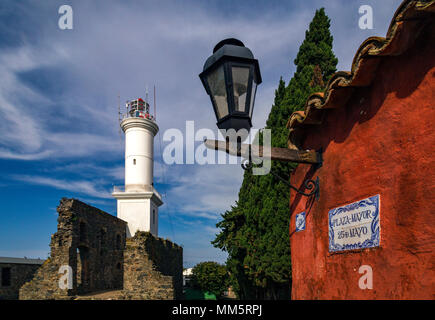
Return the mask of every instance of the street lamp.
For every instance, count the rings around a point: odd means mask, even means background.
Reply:
[[[254,57],[252,53],[240,40],[230,38],[221,41],[216,45],[211,56],[207,59],[199,76],[206,91],[210,97],[217,121],[217,127],[222,130],[232,129],[237,132],[244,131],[247,133],[239,135],[242,141],[246,138],[252,126],[252,116],[257,86],[262,82],[258,61]],[[242,164],[243,169],[247,170],[252,166],[251,157],[261,158],[264,154],[268,154],[272,160],[320,165],[322,161],[321,154],[313,150],[293,150],[286,148],[281,148],[242,144],[238,141],[230,141],[227,134],[227,141],[205,140],[204,142],[207,148],[224,151],[230,154],[243,157],[248,160],[248,164]],[[291,185],[284,179],[269,171],[299,193],[306,196],[319,195],[319,181],[305,180],[305,188],[312,191],[305,193]]]
[[[251,51],[239,40],[232,38],[220,41],[213,50],[213,55],[208,58],[204,65],[203,71],[199,76],[207,93],[210,97],[213,106],[217,121],[218,128],[226,130],[233,129],[237,131],[241,129],[246,129],[248,133],[252,126],[251,118],[254,104],[257,85],[262,82],[258,61],[254,57]]]

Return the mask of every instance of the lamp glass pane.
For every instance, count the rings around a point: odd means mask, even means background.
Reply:
[[[252,117],[255,101],[255,98],[257,85],[255,81],[255,79],[252,83],[252,87],[251,94],[250,108],[249,115],[251,119]]]
[[[220,119],[227,115],[228,115],[228,108],[227,95],[225,83],[225,79],[223,66],[220,66],[209,74],[207,78],[208,84],[211,92],[211,96],[214,102],[218,119]]]
[[[235,111],[246,112],[246,107],[247,89],[249,81],[249,74],[250,70],[249,67],[244,67],[232,66],[232,74],[234,93],[234,103]]]

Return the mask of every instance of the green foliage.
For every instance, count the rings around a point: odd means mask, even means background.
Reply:
[[[219,297],[228,289],[229,285],[229,278],[228,273],[226,267],[215,262],[201,262],[195,266],[192,270],[192,276],[191,280],[194,287],[201,290],[205,292],[210,292],[214,294]]]
[[[244,173],[244,178],[237,203],[222,215],[222,220],[216,226],[222,230],[212,243],[216,247],[228,252],[227,268],[231,276],[231,284],[240,299],[289,299],[291,288],[291,264],[289,238],[289,191],[287,186],[271,175],[255,176],[250,169]],[[288,131],[285,126],[289,117],[294,111],[303,109],[306,100],[310,94],[323,90],[327,81],[336,70],[337,61],[332,50],[332,36],[329,31],[330,21],[323,9],[317,10],[295,60],[296,72],[286,87],[282,76],[275,92],[275,98],[265,127],[272,130],[272,147],[287,147]],[[272,170],[282,177],[288,177],[295,164],[272,161]],[[257,138],[261,142],[262,138],[261,133]]]
[[[184,296],[184,300],[217,300],[217,298],[215,294],[208,292],[204,292],[200,290],[192,288],[186,288],[185,291]]]

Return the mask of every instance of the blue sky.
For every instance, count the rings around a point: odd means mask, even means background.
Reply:
[[[164,196],[164,204],[160,209],[159,236],[173,240],[184,247],[184,263],[187,268],[201,261],[213,260],[224,263],[227,255],[211,246],[219,216],[235,202],[241,184],[243,172],[239,165],[166,165],[162,160],[161,152],[168,143],[161,140],[166,129],[177,128],[184,132],[186,121],[193,120],[196,128],[216,129],[214,116],[207,96],[198,77],[204,62],[217,42],[230,36],[243,41],[259,60],[263,81],[258,89],[253,120],[255,129],[264,126],[281,75],[287,83],[295,71],[293,61],[316,8],[324,7],[331,20],[331,30],[334,37],[334,51],[339,60],[338,70],[349,70],[353,56],[362,41],[371,35],[385,36],[390,21],[401,0],[363,1],[334,0],[278,1],[118,1],[110,0],[84,1],[28,1],[2,0],[0,4],[0,177],[0,256],[31,257],[48,257],[50,235],[56,232],[57,220],[56,208],[61,197],[74,197],[116,215],[116,200],[110,196],[112,185],[123,185],[123,147],[117,119],[118,93],[122,101],[145,96],[145,86],[157,86],[157,119],[162,133],[155,138],[155,186]],[[65,3],[71,5],[74,13],[74,30],[58,29],[58,8]],[[362,5],[372,5],[374,17],[374,30],[361,30],[358,26],[358,8]]]

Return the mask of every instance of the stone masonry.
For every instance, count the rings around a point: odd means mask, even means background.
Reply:
[[[9,299],[18,299],[18,293],[21,286],[28,281],[30,281],[38,268],[39,268],[43,261],[44,260],[32,259],[17,259],[11,258],[10,261],[5,262],[1,260],[8,260],[8,258],[4,258],[0,260],[0,300]],[[7,275],[10,277],[5,276],[7,271]],[[18,262],[14,262],[15,259]]]
[[[126,247],[124,254],[124,299],[156,299],[165,300],[180,299],[182,295],[182,247],[179,246],[169,241],[158,238],[147,232],[137,232],[133,238],[127,240]]]
[[[111,215],[77,200],[63,198],[57,210],[59,214],[58,221],[58,230],[52,237],[50,246],[51,250],[50,258],[46,260],[31,282],[24,285],[20,291],[20,299],[50,299],[65,298],[89,292],[111,289],[122,288],[123,276],[122,272],[123,260],[123,249],[125,245],[125,222]],[[59,270],[61,266],[71,266],[73,273],[73,288],[68,290],[59,289]]]

